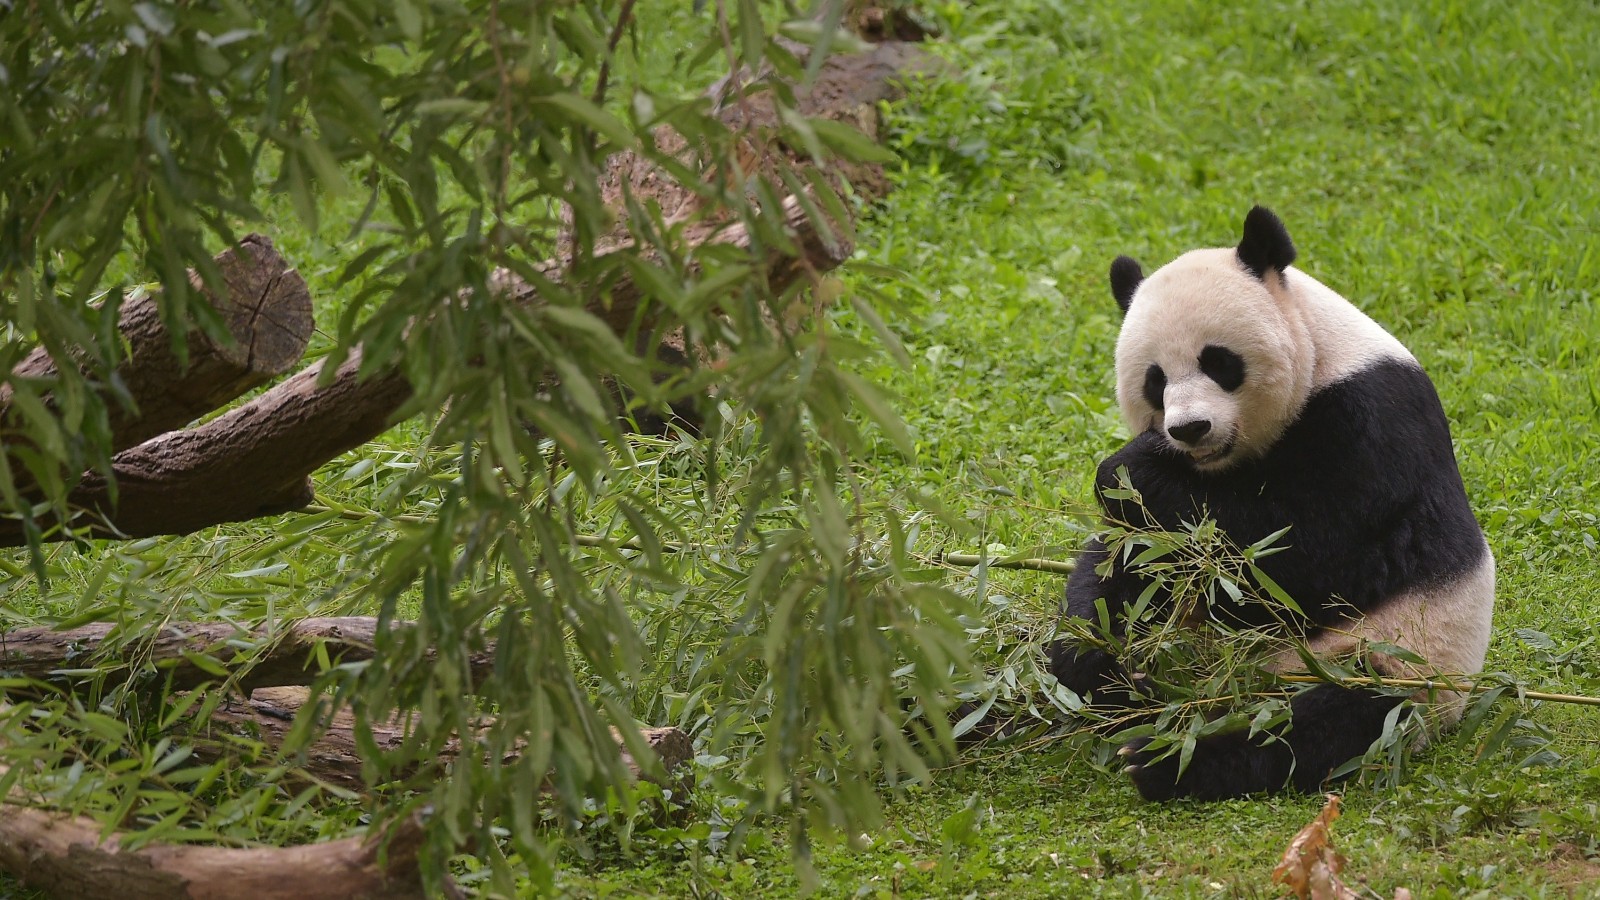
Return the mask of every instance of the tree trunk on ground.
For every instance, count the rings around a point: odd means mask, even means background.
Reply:
[[[319,389],[320,362],[252,401],[191,430],[169,432],[113,457],[117,503],[113,507],[111,481],[99,473],[87,473],[69,497],[73,507],[84,511],[73,524],[87,527],[90,536],[128,539],[160,535],[187,534],[222,523],[250,520],[300,509],[314,500],[310,474],[328,461],[372,439],[389,427],[394,412],[412,395],[408,382],[394,371],[358,380],[359,350],[341,366],[332,384]],[[26,539],[20,522],[0,519],[0,546],[20,546]],[[66,539],[69,532],[56,530],[46,540]]]
[[[0,670],[10,676],[51,683],[72,682],[71,672],[92,670],[94,679],[116,681],[128,676],[132,667],[162,672],[175,690],[188,690],[223,680],[195,663],[195,656],[207,656],[238,677],[234,685],[246,694],[261,688],[310,684],[320,673],[317,650],[320,644],[332,665],[372,660],[379,621],[372,617],[305,618],[276,627],[264,623],[247,630],[225,623],[174,622],[154,633],[154,641],[118,655],[129,661],[126,669],[116,669],[100,650],[114,629],[109,623],[96,623],[58,632],[46,627],[23,628],[0,634]],[[468,661],[476,681],[493,666],[493,643]],[[403,629],[409,624],[397,621],[390,628]]]
[[[369,835],[294,847],[231,848],[188,845],[150,844],[130,851],[116,833],[102,841],[102,827],[92,819],[35,809],[8,802],[0,819],[0,866],[28,886],[61,898],[136,900],[323,900],[348,900],[352,898],[424,898],[417,857],[424,838],[422,824],[416,817],[401,821],[387,836]]]
[[[874,140],[882,140],[879,103],[901,97],[904,80],[936,71],[938,60],[911,43],[885,42],[861,53],[829,55],[808,88],[796,94],[797,112],[849,124]],[[871,203],[887,195],[891,185],[882,165],[833,160],[827,168],[818,170],[803,147],[790,147],[775,138],[782,124],[771,97],[764,93],[736,97],[738,86],[750,83],[750,73],[743,70],[715,84],[707,93],[721,109],[718,117],[729,126],[745,129],[742,176],[759,173],[781,181],[783,168],[823,178],[833,190],[849,194],[862,203]],[[619,154],[611,159],[599,185],[602,200],[618,219],[612,235],[626,235],[629,200],[654,202],[667,220],[685,219],[698,213],[704,200],[699,193],[667,176],[654,161],[632,154]],[[676,367],[686,370],[714,363],[716,348],[690,347],[681,329],[661,336],[653,356],[662,361],[680,360]],[[668,127],[660,127],[652,135],[658,151],[689,161],[694,151],[689,141]],[[830,221],[800,234],[853,246],[853,221]],[[673,410],[692,430],[700,425],[697,419],[675,404]],[[664,431],[665,422],[641,420],[641,429],[655,434]],[[809,54],[809,47],[786,40],[788,48],[803,60]],[[815,273],[830,271],[838,262],[816,265],[809,252],[805,255]],[[837,234],[821,233],[836,228]]]
[[[210,736],[231,735],[260,741],[272,754],[281,751],[295,720],[310,695],[305,687],[258,688],[247,701],[232,701],[212,711],[206,727]],[[341,709],[330,716],[319,716],[318,738],[291,760],[301,771],[315,779],[357,792],[371,789],[362,776],[362,760],[355,738],[355,716],[347,709]],[[657,780],[656,771],[670,774],[693,758],[693,742],[685,732],[673,727],[641,729],[640,736],[656,759],[640,761],[633,758],[621,734],[613,728],[613,736],[623,754],[623,762],[634,778]],[[408,718],[402,717],[388,723],[374,723],[370,729],[372,741],[381,751],[400,747],[408,732]],[[198,757],[213,758],[226,750],[216,747],[196,747]],[[459,751],[459,741],[452,741],[441,758],[449,762]]]
[[[206,295],[232,342],[216,341],[195,328],[186,335],[187,363],[181,363],[173,350],[171,334],[160,318],[155,293],[125,302],[119,312],[119,330],[129,346],[129,355],[114,373],[138,408],[131,411],[101,386],[110,419],[113,451],[125,449],[168,431],[183,426],[292,368],[302,357],[314,327],[311,300],[305,281],[291,268],[266,237],[252,234],[216,257],[227,291],[220,295],[205,288],[197,274],[191,272],[191,284]],[[12,370],[13,379],[49,380],[57,376],[56,363],[44,348],[38,348]],[[0,384],[0,422],[7,418],[13,390],[10,384]]]

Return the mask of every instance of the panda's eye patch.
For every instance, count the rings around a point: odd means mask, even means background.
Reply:
[[[1160,366],[1152,364],[1146,371],[1143,388],[1143,395],[1147,402],[1156,410],[1164,410],[1164,391],[1167,384],[1166,376]]]
[[[1200,370],[1226,391],[1233,391],[1238,389],[1244,381],[1245,369],[1244,362],[1240,356],[1232,351],[1216,345],[1207,345],[1199,355]]]

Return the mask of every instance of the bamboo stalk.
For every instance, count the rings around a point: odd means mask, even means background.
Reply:
[[[1038,558],[998,559],[988,556],[968,553],[940,552],[932,556],[932,563],[956,566],[968,566],[984,564],[991,568],[1040,571],[1067,576],[1076,569],[1075,561]],[[386,517],[372,511],[358,510],[336,505],[317,504],[303,507],[297,511],[307,514],[333,512],[343,519],[359,521],[387,518],[393,521],[417,524],[426,521],[424,517],[400,515]],[[646,548],[633,538],[619,543],[602,536],[579,534],[572,541],[579,546],[597,548],[609,546],[619,550],[642,551]],[[734,548],[723,545],[663,541],[658,545],[662,551],[672,553],[700,550],[730,551]]]
[[[1074,560],[1056,560],[1040,558],[998,559],[988,556],[976,554],[947,552],[935,555],[934,562],[955,566],[985,565],[989,568],[1041,571],[1056,574],[1069,575],[1077,568]]]
[[[1485,693],[1497,687],[1512,687],[1516,686],[1457,681],[1446,678],[1428,679],[1363,676],[1343,678],[1324,678],[1309,674],[1299,675],[1280,675],[1279,680],[1292,683],[1329,683],[1352,687],[1369,686],[1373,685],[1420,689],[1435,689],[1474,694]],[[1600,707],[1600,697],[1525,690],[1518,688],[1518,695],[1528,699]]]

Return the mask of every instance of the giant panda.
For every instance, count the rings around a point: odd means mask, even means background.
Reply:
[[[1098,466],[1095,492],[1107,520],[1132,523],[1144,516],[1170,532],[1207,515],[1240,548],[1288,527],[1279,552],[1256,562],[1302,609],[1305,619],[1286,623],[1260,599],[1217,597],[1210,614],[1251,627],[1290,630],[1317,656],[1360,655],[1379,673],[1469,675],[1480,672],[1488,645],[1494,595],[1495,563],[1459,476],[1445,412],[1430,380],[1405,346],[1340,295],[1291,265],[1297,252],[1283,223],[1270,210],[1256,206],[1247,215],[1238,247],[1193,250],[1144,277],[1138,262],[1121,256],[1110,267],[1111,292],[1124,315],[1115,350],[1116,396],[1133,439]],[[1289,725],[1256,735],[1224,732],[1200,739],[1180,776],[1177,754],[1156,754],[1145,739],[1122,746],[1127,772],[1145,799],[1220,799],[1290,789],[1315,792],[1338,767],[1366,752],[1403,696],[1323,682],[1292,697]],[[1096,537],[1081,553],[1066,590],[1066,616],[1096,620],[1102,601],[1114,619],[1148,587],[1138,571]],[[1125,672],[1109,643],[1062,638],[1049,648],[1050,670],[1064,687],[1100,703],[1137,703],[1137,673]],[[1431,691],[1413,696],[1437,728],[1459,721],[1465,700],[1459,693]],[[1425,668],[1398,656],[1363,652],[1375,640],[1406,649],[1426,660]],[[1123,468],[1145,511],[1115,486]]]

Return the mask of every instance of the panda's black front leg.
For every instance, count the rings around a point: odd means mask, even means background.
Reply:
[[[1047,649],[1050,671],[1061,684],[1082,698],[1091,699],[1096,706],[1123,708],[1137,704],[1138,695],[1131,687],[1131,680],[1117,657],[1102,644],[1076,637],[1059,639]],[[1109,617],[1110,637],[1115,639],[1124,633],[1125,624],[1122,619],[1129,601],[1129,591],[1139,588],[1117,564],[1105,579],[1095,572],[1105,561],[1108,552],[1103,542],[1095,537],[1080,555],[1066,589],[1066,617],[1099,624],[1102,601]]]
[[[1309,793],[1319,790],[1333,770],[1364,753],[1382,734],[1387,715],[1405,698],[1325,683],[1300,693],[1292,699],[1290,728],[1250,739],[1245,731],[1220,734],[1198,741],[1184,774],[1178,775],[1179,757],[1176,752],[1160,760],[1148,748],[1149,738],[1131,742],[1118,751],[1127,761],[1127,771],[1143,798],[1159,802],[1180,797],[1216,800],[1291,789]]]
[[[1105,516],[1112,523],[1136,525],[1164,512],[1171,518],[1192,509],[1197,486],[1193,483],[1194,475],[1158,434],[1148,431],[1136,436],[1097,468],[1096,495]],[[1106,565],[1110,552],[1102,539],[1094,537],[1080,554],[1066,589],[1066,617],[1101,625],[1103,607],[1113,642],[1125,634],[1127,610],[1147,587],[1146,580],[1126,570],[1119,558]],[[1061,684],[1107,713],[1147,706],[1148,701],[1112,651],[1102,643],[1078,638],[1063,638],[1047,649],[1051,672]],[[1122,487],[1119,471],[1126,469],[1130,484],[1140,491],[1147,505],[1143,508],[1130,500],[1109,498],[1105,492]],[[1166,602],[1164,593],[1154,601],[1156,606]],[[1118,717],[1119,724],[1130,724],[1128,717]]]

